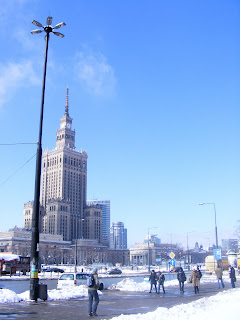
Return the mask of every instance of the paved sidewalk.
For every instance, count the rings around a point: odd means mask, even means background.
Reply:
[[[128,292],[104,290],[102,295],[100,297],[100,301],[98,309],[98,317],[91,317],[91,319],[109,319],[124,314],[130,314],[145,313],[156,310],[159,306],[169,308],[179,304],[186,303],[199,299],[203,297],[208,297],[224,290],[217,288],[217,283],[200,284],[200,294],[194,294],[192,284],[185,284],[185,292],[180,294],[178,286],[166,288],[166,294],[160,294],[144,292]],[[43,320],[83,320],[90,319],[88,316],[88,302],[87,297],[83,299],[78,299],[55,301],[27,302],[29,303],[1,304],[0,307],[0,319],[17,319],[28,320],[32,319]],[[227,282],[225,290],[231,289],[231,285]]]

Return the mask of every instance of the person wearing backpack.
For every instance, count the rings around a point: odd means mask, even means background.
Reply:
[[[195,294],[199,293],[199,281],[200,281],[198,272],[196,268],[194,266],[190,279],[190,281],[193,285]]]
[[[186,277],[185,273],[182,268],[183,267],[179,267],[179,270],[177,276],[177,280],[178,278],[180,288],[180,292],[184,292],[184,282],[186,281]]]
[[[99,298],[97,290],[99,289],[99,280],[97,272],[97,268],[94,268],[90,277],[87,282],[88,288],[89,307],[88,312],[89,310],[89,316],[97,316],[97,313],[96,313],[99,302]]]

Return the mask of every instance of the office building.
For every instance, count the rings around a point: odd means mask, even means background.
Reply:
[[[110,248],[115,250],[120,249],[127,249],[127,229],[124,228],[124,224],[121,222],[114,222],[116,223],[112,223],[112,227],[110,229]]]
[[[102,239],[103,243],[109,246],[110,242],[110,201],[108,200],[87,200],[87,204],[90,205],[97,205],[101,207],[102,209]]]

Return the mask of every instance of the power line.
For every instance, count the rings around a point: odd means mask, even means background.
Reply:
[[[19,143],[0,143],[0,146],[14,145],[29,144],[38,144],[38,142],[32,142],[34,143],[29,142],[31,143],[21,142]]]
[[[20,167],[12,174],[4,181],[0,184],[1,187],[3,184],[4,184],[13,176],[19,171],[29,162],[36,156],[36,153],[29,159]]]

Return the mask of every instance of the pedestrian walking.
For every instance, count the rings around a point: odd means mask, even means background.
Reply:
[[[92,273],[89,278],[88,287],[89,308],[89,316],[97,316],[97,312],[96,314],[98,303],[99,305],[99,298],[97,290],[99,289],[99,280],[97,272],[97,268],[93,268]],[[94,300],[94,304],[93,302]]]
[[[165,290],[164,285],[165,277],[163,273],[159,271],[157,277],[157,285],[158,283],[157,289],[157,293],[160,294],[160,286],[162,286],[163,292],[165,295]]]
[[[199,276],[198,272],[196,268],[193,268],[193,270],[190,278],[190,282],[192,282],[194,289],[195,294],[199,293]]]
[[[150,289],[149,293],[151,293],[153,285],[154,285],[156,292],[157,294],[157,289],[156,285],[157,281],[157,276],[154,270],[152,270],[150,275],[149,277],[150,285]]]
[[[199,292],[200,284],[200,280],[202,276],[202,273],[198,265],[197,267],[197,271],[198,285],[198,294]]]
[[[180,292],[184,292],[184,282],[186,281],[186,277],[185,273],[182,268],[183,267],[180,267],[177,275],[177,278],[179,282]]]
[[[235,274],[235,270],[230,264],[229,266],[229,276],[231,280],[232,289],[233,288],[235,288],[236,277]]]
[[[215,271],[216,277],[217,277],[218,285],[219,290],[220,288],[220,281],[222,285],[222,288],[226,287],[225,286],[223,282],[222,276],[223,274],[222,268],[218,265]]]

